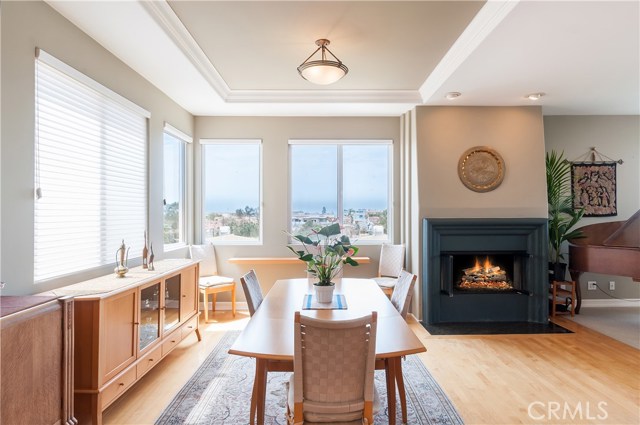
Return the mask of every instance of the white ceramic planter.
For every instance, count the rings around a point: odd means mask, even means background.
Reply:
[[[332,302],[335,285],[323,286],[314,285],[315,288],[316,298],[319,303],[330,303]]]

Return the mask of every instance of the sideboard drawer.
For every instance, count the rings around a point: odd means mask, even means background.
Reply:
[[[102,405],[104,409],[113,401],[117,398],[132,384],[136,381],[136,368],[132,367],[116,379],[103,390],[102,395]]]
[[[158,346],[150,352],[144,355],[141,359],[136,366],[136,374],[138,380],[150,369],[158,363],[162,356],[161,346]]]
[[[182,327],[181,332],[181,337],[182,339],[186,338],[189,334],[196,330],[198,326],[198,315],[196,315],[193,317]]]
[[[168,353],[177,345],[178,345],[181,340],[181,336],[180,332],[173,332],[162,345],[162,355],[163,357]]]

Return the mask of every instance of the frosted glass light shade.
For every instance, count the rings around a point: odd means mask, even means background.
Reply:
[[[328,85],[336,82],[346,75],[348,68],[341,63],[333,61],[314,61],[312,62],[308,62],[298,68],[300,75],[307,80],[315,84],[322,85]]]
[[[326,85],[331,84],[339,80],[348,73],[348,69],[327,47],[331,42],[327,39],[319,39],[315,41],[318,47],[297,69],[300,75],[305,79],[315,84],[322,85]],[[309,60],[320,51],[320,60]],[[336,60],[327,60],[327,53]]]

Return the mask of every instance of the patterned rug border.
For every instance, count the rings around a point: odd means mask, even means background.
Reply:
[[[230,331],[225,333],[201,365],[175,396],[156,421],[155,425],[201,424],[224,425],[248,423],[249,407],[255,367],[255,359],[228,355],[227,351],[240,333],[239,331]],[[403,363],[409,424],[463,425],[463,421],[445,393],[416,355],[409,355]],[[265,424],[274,425],[285,424],[284,383],[287,379],[289,373],[269,373]],[[376,371],[376,386],[380,395],[382,407],[375,419],[376,424],[388,423],[384,371]],[[398,408],[397,423],[401,423],[401,412]]]

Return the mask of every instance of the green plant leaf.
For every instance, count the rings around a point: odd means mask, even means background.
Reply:
[[[335,223],[322,228],[318,231],[318,234],[327,237],[327,238],[332,236],[339,235],[341,231],[340,229],[340,225],[337,223]]]
[[[313,245],[314,243],[308,236],[302,235],[295,235],[294,238],[295,239],[303,243],[304,244]]]
[[[561,250],[562,244],[569,240],[584,237],[580,229],[571,230],[580,220],[584,213],[584,209],[576,210],[573,206],[573,199],[571,191],[571,162],[565,159],[563,152],[559,154],[553,150],[545,155],[548,204],[548,229],[550,262],[557,263],[563,257]]]
[[[344,260],[345,263],[350,265],[353,266],[358,266],[359,264],[358,262],[351,257],[346,257]]]

